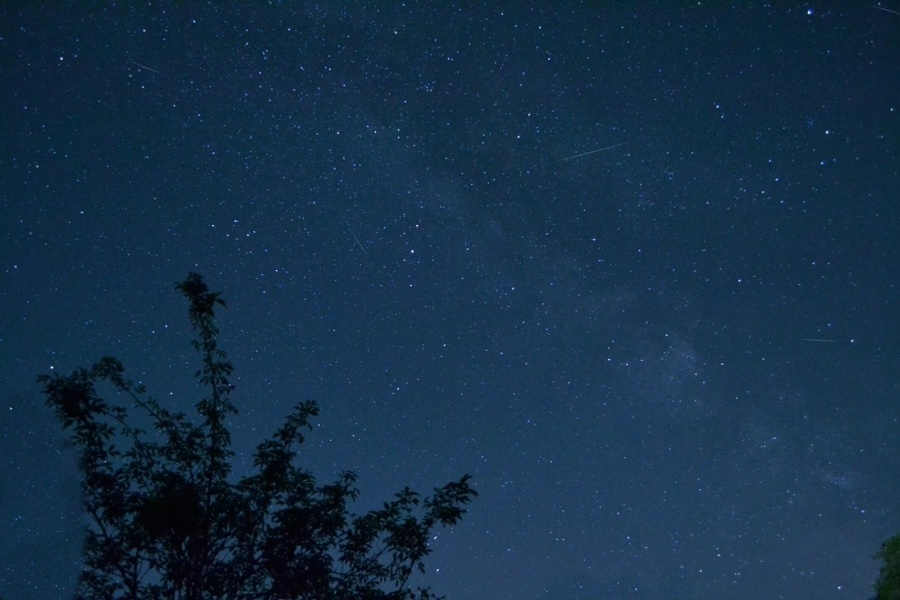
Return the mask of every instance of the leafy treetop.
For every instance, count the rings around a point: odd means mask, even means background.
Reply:
[[[196,405],[200,424],[191,423],[184,413],[172,412],[147,395],[144,387],[125,378],[123,364],[106,356],[88,369],[78,368],[70,375],[40,375],[47,406],[52,407],[79,453],[84,506],[89,519],[84,548],[84,563],[76,599],[260,600],[264,599],[369,600],[436,599],[429,589],[408,585],[413,571],[423,572],[431,530],[457,524],[476,493],[467,474],[433,491],[427,498],[405,487],[380,508],[360,515],[352,514],[348,505],[359,497],[355,473],[344,472],[332,483],[323,485],[295,464],[296,452],[319,409],[315,401],[300,401],[273,435],[257,446],[253,461],[254,472],[234,482],[231,473],[232,450],[225,417],[238,411],[230,400],[232,364],[218,347],[215,309],[226,304],[196,273],[192,273],[175,287],[188,299],[190,321],[196,336],[191,345],[201,354],[202,368],[194,374],[207,393]],[[104,381],[150,418],[155,436],[130,424],[126,407],[102,399],[95,384]]]

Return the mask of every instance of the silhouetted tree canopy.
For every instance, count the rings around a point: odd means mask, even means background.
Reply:
[[[885,542],[874,558],[879,559],[883,562],[875,587],[876,595],[873,600],[900,600],[900,533]]]
[[[294,465],[297,450],[319,409],[314,401],[300,401],[271,438],[258,444],[253,462],[255,472],[236,481],[231,475],[230,435],[224,421],[237,410],[230,400],[232,365],[218,347],[215,308],[224,305],[219,293],[210,292],[201,275],[193,273],[175,287],[188,299],[190,321],[197,337],[191,342],[201,356],[202,368],[194,374],[208,394],[195,405],[201,422],[197,426],[182,413],[169,411],[147,395],[144,387],[125,379],[123,364],[107,356],[88,369],[78,368],[69,377],[56,374],[39,376],[48,407],[52,407],[79,452],[84,504],[89,519],[77,599],[245,599],[388,600],[437,598],[426,588],[408,586],[413,570],[423,571],[430,530],[459,523],[468,502],[477,494],[466,475],[424,497],[405,487],[379,509],[357,516],[347,506],[359,496],[354,472],[343,472],[334,483],[319,485],[311,474]],[[155,431],[148,433],[131,425],[126,407],[102,399],[96,384],[105,382],[125,397],[127,402],[147,413]]]

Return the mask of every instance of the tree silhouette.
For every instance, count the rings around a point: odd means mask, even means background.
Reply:
[[[376,510],[355,516],[347,505],[358,498],[355,473],[343,472],[334,483],[319,486],[314,477],[294,464],[295,453],[319,408],[314,401],[299,402],[273,436],[258,445],[253,460],[254,473],[234,481],[229,463],[233,455],[225,417],[237,410],[230,400],[232,365],[216,344],[215,307],[225,305],[196,272],[175,287],[188,299],[190,320],[196,337],[191,343],[202,357],[202,368],[194,374],[208,394],[195,405],[201,424],[195,425],[182,413],[169,411],[147,395],[144,387],[125,379],[123,364],[106,356],[89,369],[78,368],[69,377],[56,374],[39,376],[48,407],[52,407],[79,453],[84,504],[89,520],[84,547],[85,559],[76,599],[165,599],[172,600],[231,599],[401,600],[438,598],[427,588],[411,587],[408,582],[414,570],[424,571],[423,559],[431,552],[427,542],[432,528],[457,524],[465,511],[464,506],[477,494],[466,475],[424,497],[406,487]],[[154,431],[149,433],[129,424],[127,408],[101,399],[97,385],[113,389],[149,415]]]
[[[881,549],[875,554],[874,558],[879,559],[883,562],[875,587],[876,595],[872,600],[900,600],[900,534],[897,534],[882,544]]]

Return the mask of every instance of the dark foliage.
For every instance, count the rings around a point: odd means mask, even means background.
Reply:
[[[300,402],[273,436],[257,446],[253,474],[234,482],[230,471],[231,448],[226,416],[237,412],[229,397],[232,366],[216,343],[215,308],[225,305],[217,293],[211,293],[200,275],[192,273],[177,287],[189,301],[189,317],[197,337],[192,343],[203,359],[196,377],[209,394],[195,405],[201,423],[195,426],[183,413],[171,412],[146,395],[144,387],[125,379],[122,363],[106,356],[89,369],[79,368],[67,377],[56,374],[39,377],[48,405],[53,408],[79,452],[84,503],[90,522],[86,535],[85,558],[77,599],[243,599],[390,600],[435,598],[427,588],[411,588],[407,583],[415,569],[423,572],[430,530],[458,523],[475,493],[467,475],[436,490],[425,499],[407,487],[379,509],[357,516],[348,507],[359,496],[354,473],[345,471],[333,484],[319,485],[311,474],[294,465],[297,450],[319,409],[313,401]],[[129,426],[127,409],[102,399],[95,385],[105,382],[150,416],[155,434]]]
[[[883,562],[875,587],[876,595],[872,600],[900,600],[900,533],[883,543],[882,547],[874,558],[879,559]]]

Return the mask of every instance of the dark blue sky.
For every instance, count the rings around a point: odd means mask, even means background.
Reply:
[[[199,271],[230,305],[218,321],[236,373],[238,416],[232,423],[239,467],[299,399],[317,399],[323,410],[301,460],[324,481],[346,468],[360,474],[363,511],[408,484],[422,492],[468,472],[481,493],[462,525],[437,535],[425,580],[452,599],[865,599],[878,569],[870,554],[900,529],[900,397],[900,202],[900,15],[862,4],[833,11],[814,3],[787,9],[754,2],[672,9],[667,1],[611,10],[589,3],[459,7],[386,3],[256,3],[240,9],[196,2],[99,8],[0,7],[0,409],[1,593],[11,598],[65,597],[78,571],[79,520],[76,473],[57,424],[42,406],[34,376],[117,355],[162,403],[187,411],[198,398],[185,304],[172,287],[190,271]]]

